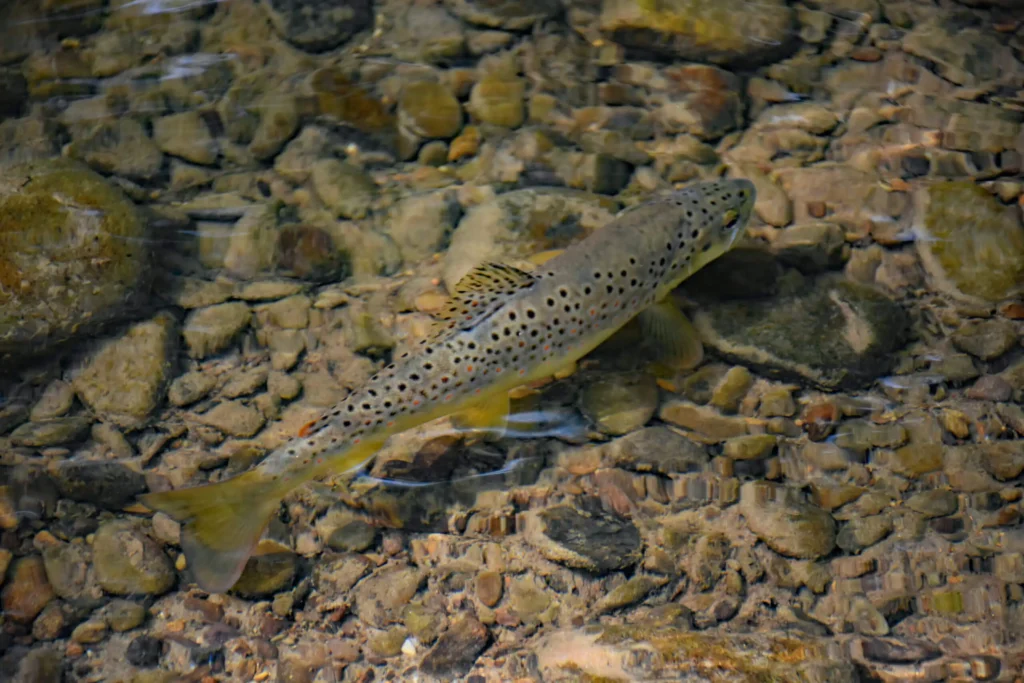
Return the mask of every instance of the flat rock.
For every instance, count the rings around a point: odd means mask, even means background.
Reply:
[[[741,486],[739,508],[751,530],[772,549],[785,556],[801,559],[815,559],[827,555],[836,546],[836,525],[831,515],[822,509],[802,500],[795,491],[767,482],[747,482]]]
[[[146,490],[145,477],[140,473],[118,462],[96,461],[64,461],[51,468],[51,474],[62,495],[73,500],[91,503],[107,509],[119,509],[133,501],[135,497]]]
[[[250,323],[251,313],[247,305],[241,302],[228,302],[206,308],[198,309],[191,312],[184,323],[183,334],[190,356],[197,358],[202,358],[222,350]]]
[[[310,51],[322,51],[338,47],[356,33],[370,26],[373,18],[371,0],[271,0],[267,3],[272,25],[281,36],[298,47]]]
[[[60,445],[79,441],[87,435],[92,424],[92,419],[84,416],[53,418],[40,421],[27,422],[19,426],[10,434],[12,444],[39,448]]]
[[[0,353],[17,355],[42,352],[52,344],[92,330],[100,324],[129,313],[146,293],[149,279],[147,229],[140,211],[120,190],[82,163],[63,158],[0,168],[0,215],[5,216],[0,226]]]
[[[602,2],[599,23],[601,31],[619,43],[641,50],[651,51],[673,58],[723,64],[756,64],[776,59],[793,48],[795,32],[795,11],[782,0],[770,0],[752,5],[744,0],[675,0],[654,4],[631,0],[608,0]]]
[[[554,17],[561,9],[558,3],[542,0],[445,0],[445,4],[452,13],[468,22],[486,27],[510,30],[524,30],[530,28],[534,23]]]
[[[178,339],[175,321],[171,315],[164,313],[144,322],[132,326],[122,335],[103,344],[86,362],[82,370],[74,380],[74,387],[81,400],[100,418],[125,429],[136,429],[146,424],[164,396],[177,348]]]
[[[974,86],[1000,77],[1020,68],[1013,56],[1012,49],[984,24],[981,18],[964,12],[954,13],[942,13],[929,20],[918,24],[904,36],[900,46],[904,51],[935,64],[938,72],[948,80],[962,86]]]
[[[432,675],[448,674],[467,670],[475,660],[476,656],[487,644],[489,638],[487,628],[474,617],[463,614],[455,619],[451,625],[438,639],[437,643],[425,655],[420,666],[423,671]]]
[[[597,572],[603,572],[626,568],[635,565],[640,559],[642,545],[639,531],[631,521],[603,510],[599,501],[592,498],[584,498],[576,505],[556,505],[540,511],[528,513],[526,538],[548,559],[572,567]]]
[[[699,471],[709,462],[710,457],[705,448],[682,435],[664,426],[653,426],[636,431],[617,439],[601,447],[608,460],[608,464],[641,472],[653,472],[661,474],[681,473]]]
[[[693,320],[705,342],[726,358],[758,368],[777,377],[803,380],[827,390],[862,386],[888,373],[893,361],[893,355],[906,337],[909,318],[901,306],[871,287],[829,278],[804,286],[801,291],[774,299],[749,300],[740,302],[726,301],[703,307]]]
[[[238,401],[226,401],[219,404],[201,416],[202,422],[232,436],[246,438],[253,436],[262,428],[265,422],[265,416],[254,407]]]
[[[936,182],[915,194],[915,245],[932,287],[957,298],[983,302],[996,302],[1024,290],[1024,228],[1017,207],[1003,205],[988,192],[971,181]]]

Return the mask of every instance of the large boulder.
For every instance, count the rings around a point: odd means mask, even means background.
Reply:
[[[121,191],[84,165],[64,158],[0,167],[0,356],[35,353],[125,312],[146,289],[148,254],[146,222],[137,207]]]

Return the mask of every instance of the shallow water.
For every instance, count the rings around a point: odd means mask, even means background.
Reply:
[[[1024,675],[1024,174],[1024,6],[1019,1],[459,0],[408,2],[289,0],[10,0],[0,8],[0,672],[17,681],[959,681],[1020,681]],[[225,480],[249,468],[425,336],[459,277],[486,260],[531,269],[530,256],[577,243],[626,208],[690,183],[725,176],[751,179],[759,197],[744,240],[673,293],[703,341],[703,361],[689,371],[655,372],[639,328],[629,325],[564,375],[516,396],[509,430],[499,434],[462,431],[444,420],[395,436],[365,467],[306,485],[286,498],[236,587],[224,595],[200,591],[180,547],[179,524],[138,504],[138,494]]]

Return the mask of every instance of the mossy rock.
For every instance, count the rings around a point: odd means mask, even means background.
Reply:
[[[1024,228],[1017,208],[1004,205],[983,188],[970,181],[936,182],[916,196],[918,217],[916,246],[933,288],[959,298],[994,302],[1024,292]]]
[[[757,368],[778,378],[803,380],[826,390],[860,387],[890,372],[895,354],[906,338],[910,320],[902,306],[875,288],[829,277],[803,284],[798,290],[780,296],[741,301],[718,301],[701,309],[693,320],[704,342],[727,359]]]
[[[82,164],[66,159],[29,162],[0,169],[0,355],[34,353],[128,312],[146,290],[149,260],[146,225],[139,210],[119,189]]]

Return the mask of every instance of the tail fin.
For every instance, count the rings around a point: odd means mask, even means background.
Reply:
[[[285,492],[273,482],[267,481],[255,472],[249,472],[226,481],[185,489],[143,495],[139,498],[148,508],[165,513],[182,523],[181,545],[197,582],[204,590],[214,593],[226,592],[237,581],[271,516],[277,508]]]

